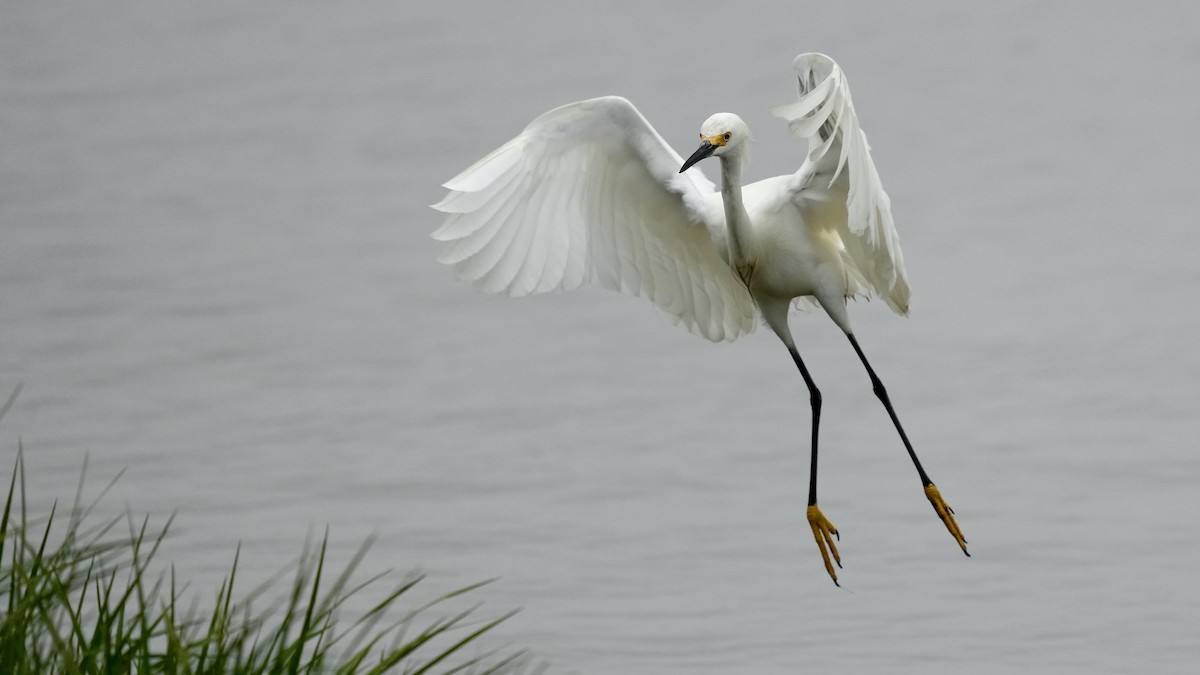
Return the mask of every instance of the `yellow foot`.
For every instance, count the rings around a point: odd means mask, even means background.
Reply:
[[[817,544],[820,550],[825,567],[835,584],[839,586],[836,573],[830,559],[830,552],[834,561],[841,567],[840,558],[834,542],[835,537],[840,538],[837,529],[824,515],[817,506],[814,504],[807,507],[807,517]]]
[[[937,488],[933,483],[929,483],[924,490],[936,513],[943,522],[966,556],[970,556],[966,546],[968,544],[954,518],[954,511],[942,498]]]

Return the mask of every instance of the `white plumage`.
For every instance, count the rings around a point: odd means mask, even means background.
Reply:
[[[902,315],[907,313],[910,293],[897,231],[894,226],[889,199],[882,186],[865,134],[859,125],[851,99],[850,90],[844,74],[832,59],[820,54],[801,54],[793,63],[799,79],[800,98],[794,103],[772,107],[771,112],[786,121],[793,134],[809,142],[807,161],[796,175],[797,182],[791,189],[796,190],[808,182],[808,176],[827,172],[834,163],[829,151],[840,143],[840,150],[828,188],[848,170],[847,216],[839,235],[853,266],[862,273],[873,291],[882,296],[893,310]]]
[[[480,290],[517,296],[556,290],[571,290],[587,282],[650,299],[668,318],[711,340],[732,340],[753,330],[755,310],[751,297],[723,260],[709,232],[725,226],[713,219],[704,197],[715,188],[698,170],[679,175],[678,168],[683,161],[625,98],[606,97],[566,105],[541,115],[515,138],[445,184],[451,192],[433,208],[451,214],[432,237],[447,243],[438,261],[454,265],[460,279],[471,281]]]
[[[608,96],[565,105],[539,116],[517,136],[445,184],[450,193],[433,207],[450,215],[432,237],[445,243],[439,259],[482,291],[516,296],[576,288],[587,282],[648,299],[669,319],[712,341],[733,340],[752,331],[758,312],[789,349],[810,391],[814,413],[808,518],[830,574],[837,581],[826,548],[839,560],[831,535],[838,534],[816,506],[816,465],[820,394],[798,353],[788,325],[788,311],[795,303],[817,302],[849,338],[913,460],[930,501],[965,553],[965,543],[951,513],[918,461],[883,388],[852,333],[845,305],[847,296],[879,296],[901,316],[908,311],[910,291],[890,207],[856,114],[845,75],[834,61],[823,54],[802,54],[793,61],[800,88],[797,101],[771,109],[810,147],[798,172],[743,186],[740,180],[750,134],[743,120],[729,112],[712,115],[701,127],[701,147],[685,163],[627,99]],[[692,165],[712,155],[721,158],[721,191]]]
[[[451,193],[433,207],[451,215],[432,237],[447,243],[438,261],[454,266],[459,277],[482,291],[516,296],[575,288],[587,282],[650,299],[669,319],[710,340],[732,340],[753,331],[755,305],[727,262],[726,224],[717,189],[697,168],[678,174],[682,161],[630,102],[620,97],[604,97],[561,106],[538,117],[522,133],[445,184]],[[798,245],[810,247],[805,228],[826,239],[836,238],[843,279],[822,293],[828,301],[836,296],[879,295],[899,314],[907,313],[909,289],[890,209],[851,101],[848,83],[837,64],[822,54],[803,54],[794,63],[800,84],[799,100],[773,109],[810,147],[805,163],[789,180],[771,179],[746,187],[747,208],[770,212],[776,201],[789,200],[801,210],[793,222],[771,223]],[[804,210],[846,192],[849,217],[832,214],[834,223],[802,218]]]

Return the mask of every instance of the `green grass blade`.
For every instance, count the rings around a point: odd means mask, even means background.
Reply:
[[[468,585],[410,609],[398,606],[425,577],[413,573],[391,587],[347,623],[336,616],[350,606],[347,600],[373,591],[386,572],[357,583],[357,571],[375,538],[369,537],[336,576],[327,567],[330,545],[328,528],[317,548],[310,532],[294,570],[294,579],[278,598],[275,594],[282,572],[246,593],[237,593],[241,544],[235,551],[233,565],[207,610],[182,598],[175,566],[169,565],[166,572],[152,573],[176,517],[173,513],[160,528],[147,517],[137,520],[125,512],[126,532],[116,529],[121,517],[91,525],[98,499],[85,506],[82,474],[71,509],[65,519],[57,500],[31,529],[27,502],[23,455],[18,441],[18,455],[0,517],[0,597],[0,653],[0,673],[177,673],[197,675],[224,673],[380,673],[393,669],[415,674],[502,673],[525,660],[525,652],[494,649],[464,654],[515,612],[482,623],[472,619],[480,604],[441,617],[429,615],[442,603],[454,602],[494,580]]]

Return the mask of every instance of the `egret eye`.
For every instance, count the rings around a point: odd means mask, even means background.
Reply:
[[[732,135],[731,132],[726,132],[723,136],[723,137],[725,141],[729,141],[730,140]]]

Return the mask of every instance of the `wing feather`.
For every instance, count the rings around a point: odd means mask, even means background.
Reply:
[[[568,104],[540,116],[519,135],[446,183],[449,193],[433,207],[449,215],[432,236],[445,244],[438,261],[454,266],[458,276],[484,291],[516,296],[575,288],[587,282],[649,299],[667,319],[711,340],[732,340],[754,330],[756,310],[747,289],[723,260],[709,233],[724,224],[709,222],[703,196],[715,188],[696,168],[678,175],[681,159],[627,100],[614,96]]]
[[[852,102],[849,85],[843,71],[831,58],[822,54],[809,53],[798,56],[793,63],[799,82],[799,99],[792,103],[773,107],[772,113],[786,120],[792,133],[809,141],[808,155],[792,184],[797,192],[812,184],[815,178],[828,176],[828,188],[841,178],[847,182],[847,221],[839,231],[851,268],[851,286],[864,279],[871,291],[882,297],[893,310],[902,315],[908,312],[910,292],[897,230],[894,225],[889,200],[870,154],[870,147],[860,125]],[[836,155],[830,153],[838,147]]]

